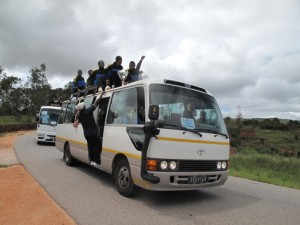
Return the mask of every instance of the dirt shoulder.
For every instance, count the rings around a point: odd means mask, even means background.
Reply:
[[[74,225],[76,224],[59,205],[57,205],[54,201],[31,176],[21,164],[5,167],[0,167],[0,225],[21,224],[47,224],[51,225],[55,224]],[[32,131],[19,131],[12,133],[8,133],[0,136],[0,157],[3,157],[3,151],[13,151],[13,144],[16,137]]]

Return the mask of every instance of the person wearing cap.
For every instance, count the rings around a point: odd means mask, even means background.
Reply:
[[[85,138],[87,141],[88,150],[90,162],[92,166],[99,167],[101,163],[100,156],[101,152],[100,145],[100,138],[98,132],[97,126],[93,115],[93,111],[96,109],[105,93],[105,91],[103,91],[100,96],[95,102],[94,104],[87,108],[85,106],[83,102],[77,104],[76,109],[75,120],[73,124],[75,128],[77,127],[79,123],[81,123],[83,128]]]

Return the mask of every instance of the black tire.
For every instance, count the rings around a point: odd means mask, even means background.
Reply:
[[[36,142],[38,143],[36,144],[41,145],[41,142],[39,141]]]
[[[115,180],[115,184],[119,193],[124,196],[127,197],[129,197],[135,194],[136,190],[136,186],[134,184],[132,179],[131,174],[130,168],[128,162],[126,158],[122,158],[117,164],[114,175]]]
[[[75,164],[75,160],[72,156],[70,150],[70,148],[69,143],[66,143],[64,149],[64,159],[66,163],[66,165],[70,166],[74,166]]]

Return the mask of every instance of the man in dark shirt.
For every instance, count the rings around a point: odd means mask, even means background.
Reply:
[[[114,63],[107,67],[107,71],[110,82],[110,84],[112,88],[122,86],[122,82],[120,77],[119,75],[119,71],[123,70],[122,61],[122,57],[117,55],[116,60]]]
[[[105,68],[104,69],[105,65],[105,64],[103,60],[100,60],[98,63],[98,69],[94,70],[93,73],[93,77],[94,75],[96,79],[96,83],[98,88],[101,87],[103,91],[104,90],[106,86],[106,80],[108,79],[107,74],[107,72]]]
[[[88,73],[89,76],[87,80],[86,85],[87,87],[91,87],[96,85],[96,78],[97,78],[95,74],[93,74],[93,70],[89,70]]]
[[[143,59],[144,61],[145,56],[142,56],[139,62],[138,63],[136,69],[135,67],[135,63],[136,62],[132,61],[129,63],[129,69],[127,69],[128,74],[125,80],[126,83],[130,83],[136,81],[138,81],[140,79],[139,72],[140,74],[140,69]]]
[[[101,152],[100,145],[100,138],[98,132],[96,123],[93,114],[93,112],[99,104],[105,92],[103,91],[100,96],[96,101],[94,104],[87,108],[85,106],[83,102],[77,104],[76,109],[77,113],[76,111],[75,121],[73,124],[74,127],[77,127],[79,122],[83,125],[84,135],[87,141],[89,156],[90,161],[92,166],[94,166],[99,167],[101,163],[100,156]]]

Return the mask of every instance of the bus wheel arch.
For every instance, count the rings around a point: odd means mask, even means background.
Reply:
[[[115,178],[114,174],[115,174],[116,167],[119,161],[124,158],[127,159],[125,155],[123,154],[118,154],[114,157],[112,165],[112,176],[113,174],[112,178],[113,182],[115,182]]]
[[[66,163],[66,165],[70,166],[74,166],[75,164],[75,160],[72,156],[70,151],[70,147],[69,142],[66,142],[64,146],[64,154],[63,158]]]
[[[126,197],[129,197],[135,194],[136,190],[136,187],[133,181],[129,164],[128,159],[123,155],[121,155],[116,157],[114,161],[113,176],[115,185],[117,189],[120,194]]]

